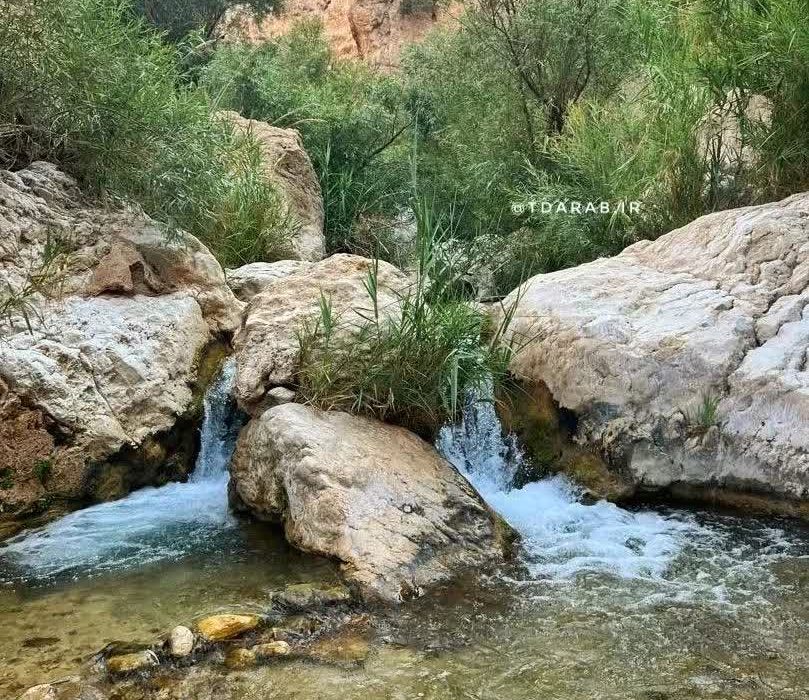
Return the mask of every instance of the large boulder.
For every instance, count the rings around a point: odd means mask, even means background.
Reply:
[[[547,384],[556,402],[578,415],[577,440],[597,447],[639,487],[681,489],[715,488],[769,494],[782,499],[807,499],[809,489],[809,194],[800,194],[779,202],[707,215],[652,242],[635,243],[618,256],[550,274],[536,276],[507,298],[504,306],[517,305],[510,335],[521,347],[511,367],[524,381]]]
[[[397,602],[419,593],[422,588],[449,579],[467,569],[492,566],[502,561],[510,541],[510,530],[482,501],[468,482],[427,443],[405,429],[340,412],[325,412],[299,404],[287,404],[272,408],[250,422],[240,435],[231,466],[231,494],[235,502],[262,519],[283,524],[288,541],[298,548],[339,560],[344,574],[366,599]]]
[[[339,254],[303,268],[266,285],[262,291],[251,298],[241,328],[234,338],[237,366],[235,393],[242,407],[248,412],[255,413],[261,409],[267,392],[274,387],[293,384],[299,361],[299,332],[306,321],[311,321],[318,313],[322,297],[330,300],[333,311],[340,319],[341,328],[346,330],[374,313],[373,304],[365,285],[373,261],[358,256]],[[390,264],[380,261],[378,268],[378,307],[381,315],[395,313],[398,308],[399,294],[412,282],[409,278]]]
[[[135,209],[107,207],[83,198],[74,181],[50,164],[36,163],[18,173],[0,171],[0,308],[0,443],[0,507],[5,513],[23,512],[53,499],[119,495],[122,490],[151,481],[161,469],[184,469],[193,452],[193,435],[181,445],[173,432],[179,421],[191,421],[198,405],[195,394],[205,376],[200,364],[219,336],[234,331],[240,320],[241,304],[226,285],[223,270],[207,249],[193,237],[179,233],[170,241],[156,223]],[[119,470],[125,462],[145,472],[126,475]],[[104,467],[117,460],[112,475]]]
[[[260,148],[264,175],[281,197],[285,215],[289,217],[294,230],[291,246],[294,259],[320,261],[325,255],[324,210],[320,183],[309,156],[303,146],[300,135],[296,130],[276,127],[262,121],[247,119],[235,112],[227,111],[218,113],[238,133],[252,137]]]

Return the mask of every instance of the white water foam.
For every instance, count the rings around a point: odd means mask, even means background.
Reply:
[[[204,416],[200,439],[200,450],[194,471],[187,483],[171,483],[158,488],[143,488],[120,500],[103,503],[74,512],[41,528],[22,533],[0,545],[0,558],[13,579],[48,579],[59,576],[90,575],[97,572],[132,567],[181,556],[211,546],[216,536],[235,525],[235,520],[229,511],[227,500],[228,463],[234,447],[240,422],[231,395],[235,372],[235,363],[230,359],[224,365],[219,375],[209,388],[204,399]]]
[[[758,597],[777,584],[770,565],[795,553],[797,543],[787,541],[783,531],[752,521],[743,525],[738,518],[711,516],[707,525],[686,511],[629,511],[606,501],[584,504],[580,491],[562,476],[555,476],[517,488],[511,487],[523,456],[513,436],[503,436],[490,391],[482,391],[483,401],[471,396],[459,425],[443,427],[435,446],[476,488],[483,498],[521,534],[525,562],[531,581],[558,584],[573,583],[582,576],[592,575],[609,580],[622,580],[645,587],[646,602],[704,599],[729,604]]]

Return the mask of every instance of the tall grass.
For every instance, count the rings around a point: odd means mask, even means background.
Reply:
[[[332,55],[318,21],[297,23],[285,36],[256,46],[235,44],[220,47],[210,64],[201,72],[201,83],[220,106],[238,111],[245,116],[298,130],[319,177],[324,201],[326,245],[329,252],[366,252],[367,242],[362,234],[379,217],[393,217],[409,198],[407,133],[412,119],[404,108],[403,91],[396,77],[382,75],[357,62],[342,61]]]
[[[503,343],[502,330],[511,318],[508,312],[502,326],[492,327],[485,313],[460,295],[458,281],[462,275],[442,254],[442,242],[449,224],[433,217],[430,206],[417,205],[417,262],[413,287],[398,295],[396,310],[379,310],[377,265],[370,265],[365,286],[374,310],[358,322],[349,321],[335,314],[328,298],[322,298],[319,315],[304,325],[299,335],[301,362],[298,378],[300,399],[324,409],[339,409],[402,425],[428,438],[433,437],[440,426],[456,417],[468,392],[493,380],[496,385],[505,380],[512,348]]]
[[[276,228],[272,212],[278,207],[268,186],[259,187],[249,142],[235,138],[228,127],[213,117],[210,103],[203,91],[183,86],[176,49],[163,43],[159,36],[133,17],[129,4],[123,0],[42,0],[36,3],[0,0],[0,167],[17,169],[36,159],[52,160],[77,177],[85,188],[138,202],[148,214],[165,223],[168,231],[180,228],[194,233],[227,258],[232,257],[233,237],[252,230],[262,242],[252,251],[240,244],[234,259],[268,255],[276,246],[268,241],[284,231]]]

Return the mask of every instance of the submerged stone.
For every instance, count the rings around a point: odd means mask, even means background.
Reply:
[[[256,658],[256,653],[251,649],[239,648],[229,650],[225,657],[225,665],[230,669],[234,670],[247,668],[255,664]]]
[[[159,663],[156,655],[150,650],[135,652],[111,657],[107,659],[106,663],[107,671],[114,674],[120,674],[132,672],[155,666]]]
[[[194,633],[188,628],[179,624],[171,631],[169,639],[169,651],[172,656],[176,658],[181,658],[187,656],[192,652],[194,644]]]
[[[316,606],[332,605],[349,602],[352,597],[348,588],[339,584],[331,586],[323,586],[311,583],[302,583],[287,585],[283,590],[273,594],[273,602],[285,607],[295,609],[303,609]]]
[[[279,656],[285,656],[290,654],[291,648],[288,642],[281,640],[259,644],[253,647],[252,650],[255,654],[257,658],[262,659]]]
[[[204,618],[196,623],[196,629],[199,634],[208,641],[221,641],[234,638],[256,628],[261,620],[257,615],[229,614],[219,614]]]

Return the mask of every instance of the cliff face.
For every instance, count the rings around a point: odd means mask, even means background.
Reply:
[[[227,17],[222,27],[225,37],[257,42],[285,33],[292,24],[304,19],[321,19],[325,34],[335,54],[340,57],[358,58],[378,67],[392,69],[398,67],[402,49],[409,44],[420,41],[436,24],[449,19],[458,13],[454,6],[438,8],[431,0],[287,0],[281,14],[258,21],[242,13],[234,13]]]

